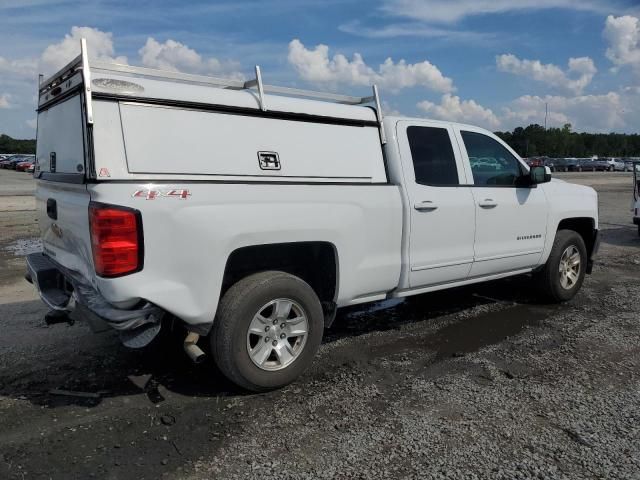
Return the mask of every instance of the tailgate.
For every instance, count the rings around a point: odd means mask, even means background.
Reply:
[[[88,210],[90,197],[85,184],[77,184],[39,180],[36,192],[36,205],[44,252],[58,263],[67,268],[77,272],[87,279],[93,278],[93,267]]]

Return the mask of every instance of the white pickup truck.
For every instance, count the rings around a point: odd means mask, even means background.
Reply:
[[[135,348],[150,343],[167,318],[185,325],[185,350],[195,360],[202,360],[205,341],[220,370],[239,386],[256,391],[279,387],[292,381],[309,365],[338,308],[530,273],[550,300],[565,301],[577,294],[598,248],[598,199],[593,189],[552,179],[545,167],[529,168],[508,145],[484,129],[447,122],[382,116],[378,95],[364,98],[264,85],[257,67],[255,80],[244,82],[153,70],[125,65],[90,63],[84,42],[79,56],[52,77],[40,82],[37,138],[36,197],[44,252],[27,257],[27,277],[53,312],[48,319],[85,319],[97,330],[107,326],[118,330],[124,343]]]

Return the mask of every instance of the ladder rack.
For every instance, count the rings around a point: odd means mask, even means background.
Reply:
[[[386,139],[382,125],[383,117],[377,85],[372,85],[372,95],[363,97],[264,84],[259,66],[255,66],[255,78],[247,81],[238,80],[168,71],[113,63],[99,62],[89,62],[86,40],[82,38],[81,43],[81,54],[52,76],[39,82],[39,93],[40,97],[54,91],[66,81],[71,88],[73,82],[68,81],[81,71],[86,98],[86,104],[87,122],[92,125],[93,121],[91,102],[91,70],[113,72],[147,78],[164,80],[236,90],[256,89],[260,110],[268,111],[268,104],[264,95],[270,93],[280,95],[313,99],[348,105],[361,105],[373,103],[380,132],[381,142],[385,145]]]

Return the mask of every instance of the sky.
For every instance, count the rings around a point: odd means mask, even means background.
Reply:
[[[80,38],[87,38],[91,59],[231,78],[251,78],[254,65],[261,65],[264,83],[302,87],[363,96],[369,95],[371,84],[378,84],[386,114],[452,120],[476,125],[492,130],[508,130],[533,123],[544,124],[547,105],[547,127],[560,127],[569,122],[575,131],[637,133],[640,129],[640,0],[234,0],[135,1],[115,0],[0,0],[0,132],[19,138],[35,138],[37,74],[52,74],[78,54]]]

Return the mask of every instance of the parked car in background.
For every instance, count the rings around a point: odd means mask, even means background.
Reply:
[[[565,158],[563,159],[564,167],[564,171],[579,171],[580,169],[580,163],[579,159],[578,159],[574,157],[568,157],[570,158]]]
[[[578,171],[605,171],[609,170],[609,162],[605,159],[601,159],[585,158],[583,159],[579,159],[578,166]]]
[[[559,160],[560,159],[550,158],[545,158],[543,166],[549,167],[549,169],[553,172],[557,171],[557,160]]]
[[[26,155],[19,155],[15,157],[12,157],[8,165],[9,170],[10,169],[17,170],[17,166],[22,163],[25,162],[35,161],[35,157]]]
[[[15,169],[16,164],[23,161],[27,160],[27,158],[23,155],[14,155],[5,160],[1,162],[0,167],[7,169]]]
[[[536,166],[545,166],[545,160],[549,157],[530,157],[524,159],[527,164],[531,167]]]
[[[624,166],[623,171],[626,172],[630,172],[634,171],[634,159],[630,158],[626,158],[623,160]]]
[[[15,169],[17,171],[25,171],[29,168],[35,164],[35,160],[36,159],[32,158],[27,160],[19,162],[16,164]]]
[[[0,168],[8,168],[8,165],[11,158],[11,156],[5,156],[4,158],[0,159]]]
[[[35,163],[36,162],[32,163],[31,164],[25,171],[32,174],[34,172],[35,168]]]
[[[619,158],[612,157],[606,159],[607,162],[609,167],[608,170],[611,171],[624,171],[624,162],[623,160]]]

